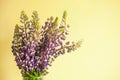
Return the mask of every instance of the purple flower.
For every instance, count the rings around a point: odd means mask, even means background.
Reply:
[[[61,24],[59,26],[58,23],[58,18],[54,19],[53,17],[48,18],[48,19],[45,23],[45,25],[41,26],[39,24],[39,20],[37,12],[35,10],[32,15],[32,20],[28,20],[28,19],[27,15],[23,12],[21,14],[21,20],[20,20],[24,26],[18,25],[15,26],[14,35],[12,43],[12,50],[14,57],[15,55],[15,60],[17,63],[17,65],[22,72],[22,74],[26,74],[28,71],[28,73],[33,75],[33,73],[37,73],[38,74],[46,72],[48,68],[48,66],[51,66],[52,60],[53,62],[55,58],[57,58],[60,54],[64,54],[66,50],[69,52],[80,46],[80,44],[79,42],[72,44],[69,43],[71,42],[66,42],[66,44],[63,43],[65,42],[62,42],[66,40],[67,27],[66,20],[66,12],[64,12]]]

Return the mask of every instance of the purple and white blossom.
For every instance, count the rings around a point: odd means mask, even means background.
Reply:
[[[62,17],[62,20],[59,26],[58,23],[58,17],[55,18],[55,19],[52,17],[48,18],[44,25],[40,26],[39,21],[38,15],[36,11],[33,12],[32,16],[32,20],[29,20],[27,16],[23,10],[21,13],[20,19],[21,18],[20,22],[23,24],[19,25],[18,24],[15,26],[14,35],[12,43],[12,50],[13,54],[15,57],[15,61],[17,62],[17,66],[21,69],[22,74],[26,74],[27,71],[30,75],[31,74],[34,72],[39,73],[43,73],[41,72],[47,71],[49,65],[50,67],[51,65],[51,64],[54,60],[56,58],[60,55],[65,53],[67,50],[67,52],[71,52],[71,50],[75,50],[78,47],[80,47],[80,42],[74,43],[70,43],[68,40],[65,44],[63,43],[66,39],[66,35],[68,35],[68,30],[66,29],[70,26],[66,24],[66,10],[64,13]]]

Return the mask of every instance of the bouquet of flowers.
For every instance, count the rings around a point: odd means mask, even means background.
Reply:
[[[64,11],[61,22],[62,23],[58,24],[58,17],[55,18],[55,19],[52,17],[48,18],[44,25],[41,26],[39,23],[39,19],[37,11],[33,11],[32,15],[32,19],[30,21],[24,11],[22,11],[21,14],[20,19],[21,25],[16,24],[15,28],[14,33],[12,44],[12,50],[14,57],[15,55],[15,60],[20,70],[24,80],[42,80],[42,76],[46,75],[48,73],[47,70],[50,65],[51,67],[51,64],[55,59],[56,58],[61,55],[65,54],[66,52],[70,52],[76,50],[81,45],[81,41],[75,42],[77,43],[73,42],[65,41],[66,40],[66,36],[69,34],[67,28],[68,30],[69,26],[66,22],[66,18],[67,14],[66,11]]]

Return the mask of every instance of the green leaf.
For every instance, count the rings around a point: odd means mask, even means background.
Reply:
[[[40,73],[39,72],[39,76],[42,76],[46,74],[48,72],[45,70],[43,71]]]
[[[35,76],[38,76],[38,73],[34,71],[35,72],[33,72]]]
[[[35,76],[27,72],[26,73],[29,77],[34,78]]]

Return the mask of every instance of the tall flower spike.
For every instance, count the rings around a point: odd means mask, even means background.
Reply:
[[[32,14],[32,18],[30,21],[24,11],[22,11],[21,14],[20,19],[21,25],[17,25],[15,26],[14,35],[12,43],[12,51],[15,57],[15,60],[20,70],[21,68],[21,72],[24,78],[25,77],[29,77],[33,79],[33,78],[42,76],[47,74],[48,73],[47,70],[50,65],[51,67],[51,64],[55,59],[56,58],[61,55],[65,54],[66,52],[70,52],[76,50],[79,46],[80,48],[81,43],[80,41],[71,43],[70,41],[66,41],[66,34],[68,34],[68,30],[67,29],[68,25],[66,22],[67,13],[68,12],[64,11],[60,25],[59,25],[58,21],[58,17],[55,18],[55,19],[52,17],[48,18],[44,25],[40,26],[39,21],[39,19],[37,11],[34,11]],[[41,79],[36,79],[39,80]]]

